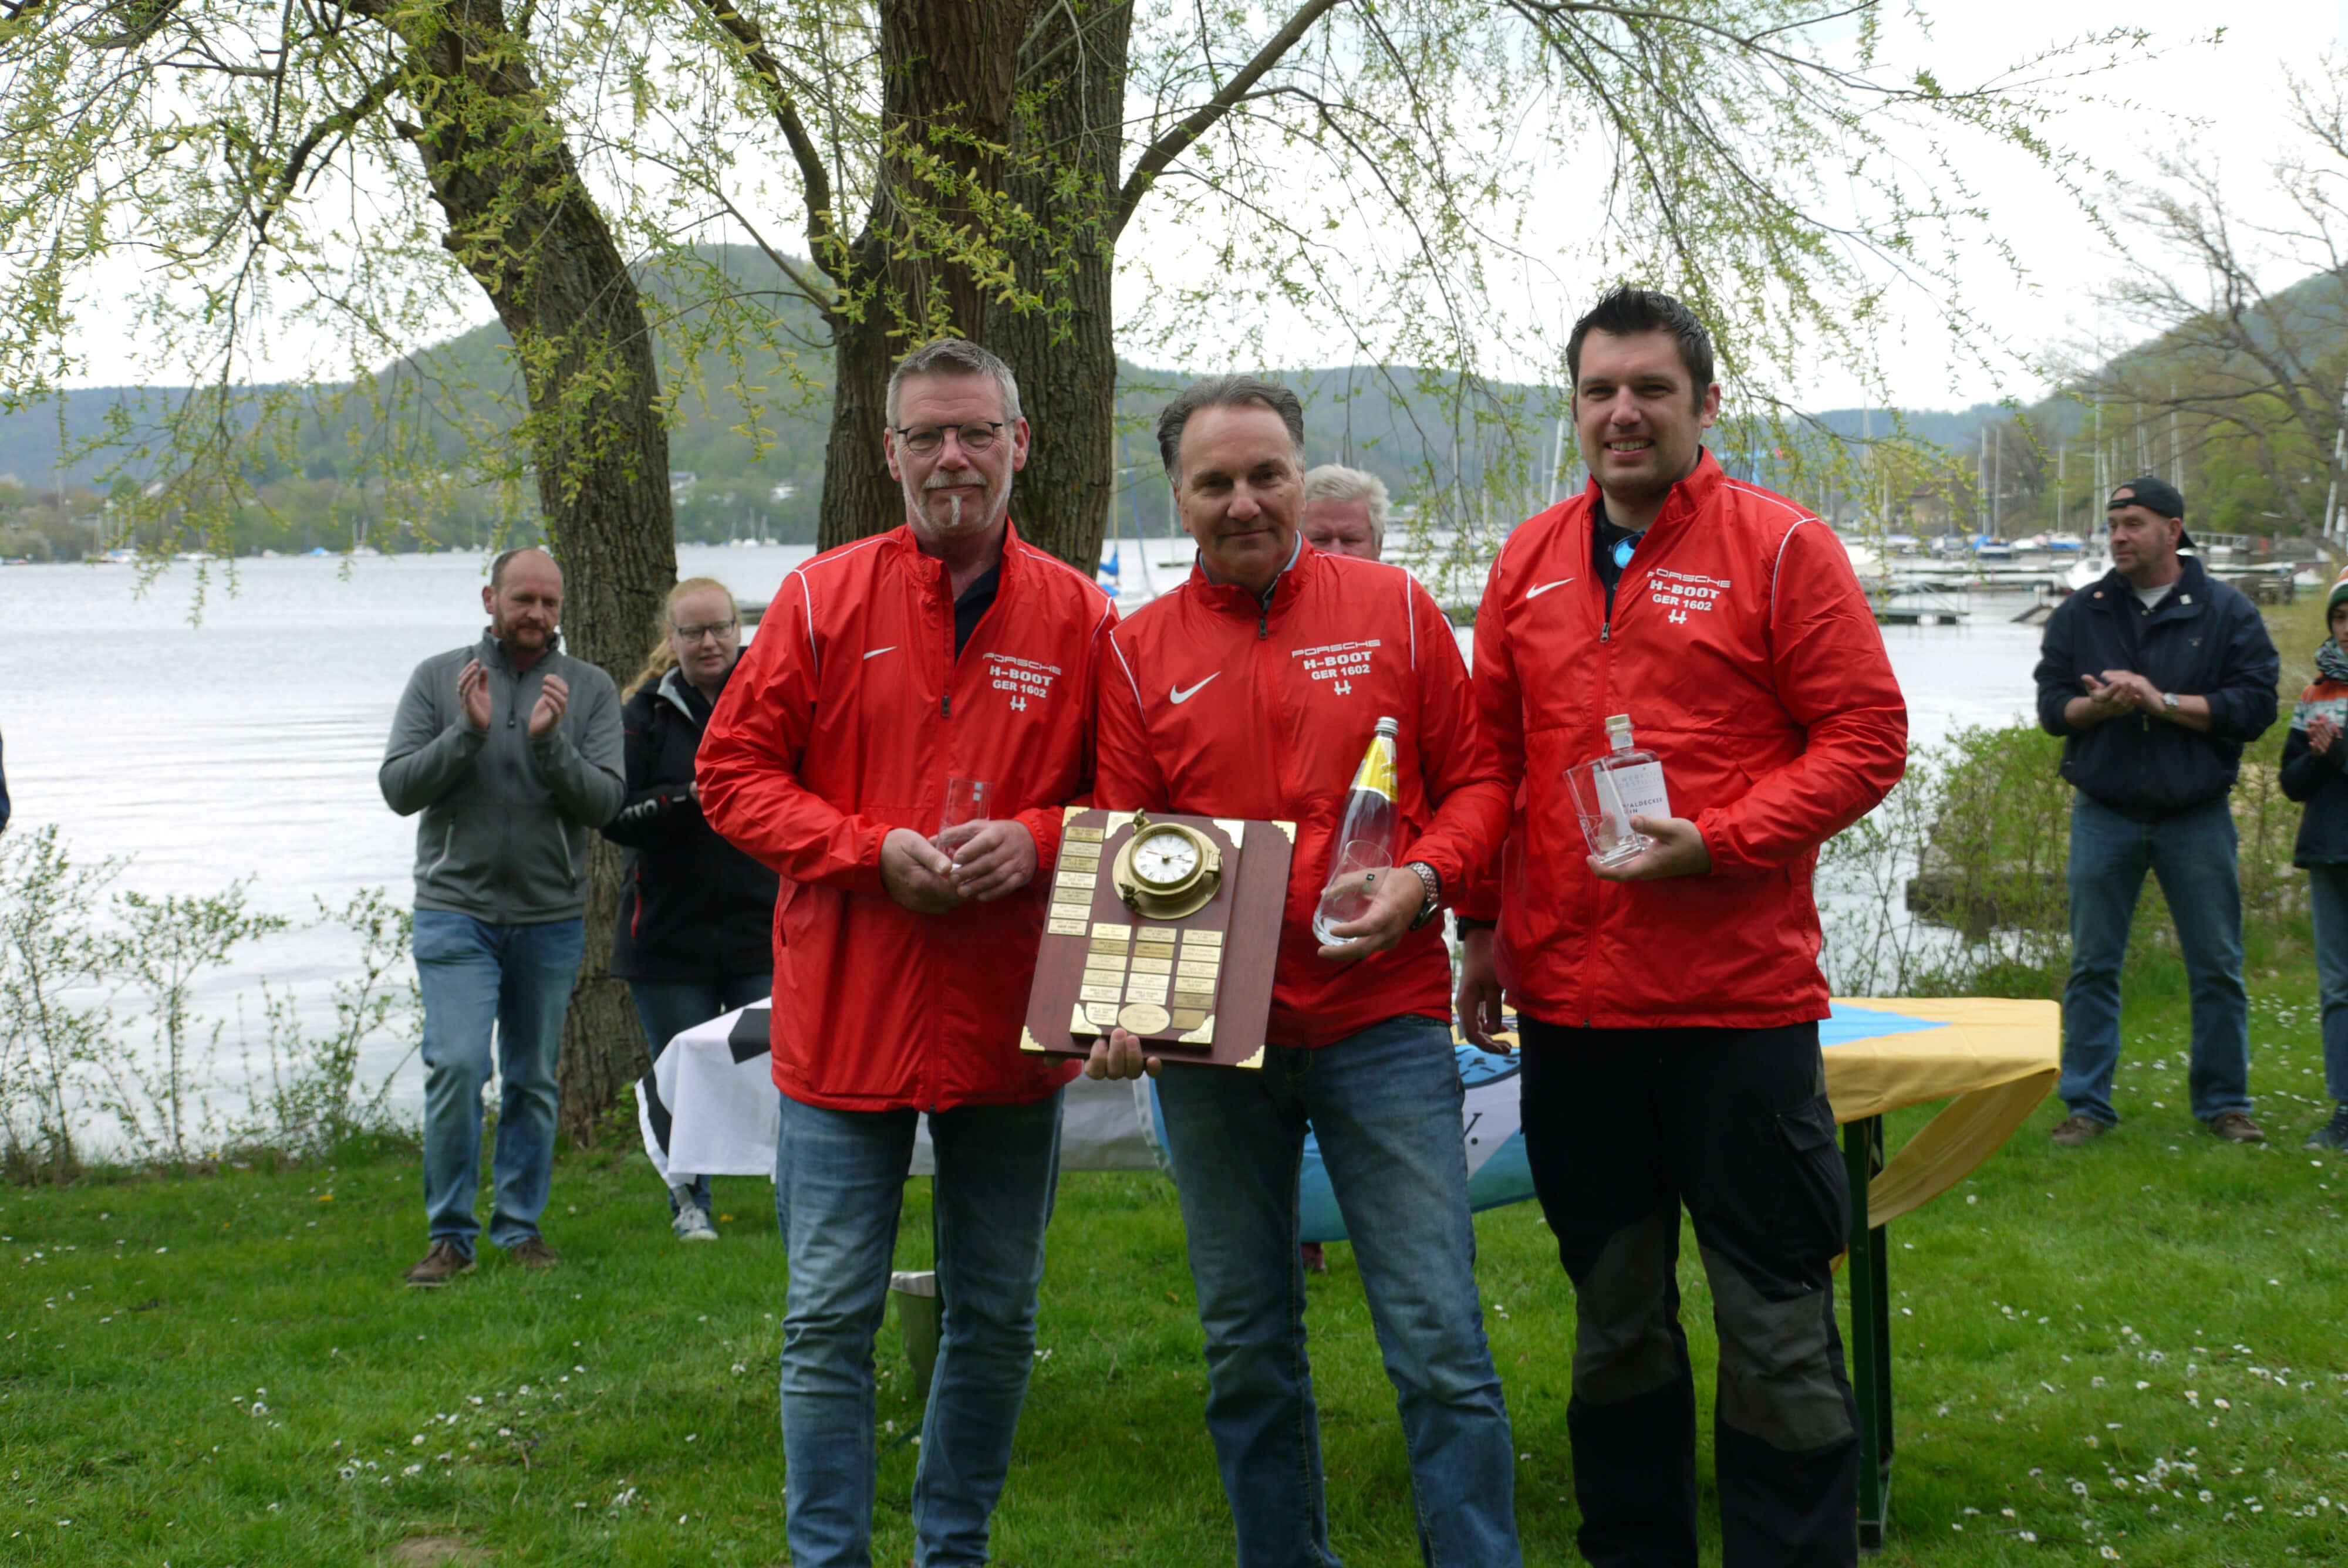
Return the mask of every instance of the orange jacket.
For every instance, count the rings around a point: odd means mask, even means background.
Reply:
[[[1811,879],[1818,845],[1879,803],[1905,770],[1907,711],[1869,606],[1840,544],[1821,522],[1784,497],[1726,477],[1708,451],[1669,497],[1619,581],[1611,619],[1591,563],[1592,488],[1526,522],[1508,538],[1491,569],[1475,630],[1476,683],[1483,728],[1511,790],[1522,785],[1498,882],[1479,878],[1459,912],[1498,921],[1499,968],[1510,1002],[1548,1023],[1600,1027],[1775,1027],[1825,1019],[1828,1010]],[[1694,821],[1711,855],[1710,875],[1643,883],[1604,883],[1592,875],[1563,773],[1606,752],[1605,718],[1628,712],[1635,743],[1660,757],[1673,815]]]
[[[1210,584],[1197,568],[1186,583],[1138,611],[1116,630],[1101,690],[1098,802],[1107,807],[1293,822],[1297,826],[1268,1035],[1272,1043],[1319,1047],[1398,1015],[1447,1018],[1450,968],[1438,922],[1408,936],[1395,948],[1348,966],[1323,960],[1310,929],[1349,787],[1381,715],[1398,720],[1398,806],[1405,830],[1394,861],[1425,860],[1452,888],[1468,867],[1488,860],[1508,813],[1493,760],[1478,742],[1471,686],[1450,625],[1431,597],[1404,569],[1302,547],[1264,607],[1241,587]]]
[[[1075,1064],[1023,1055],[1017,1047],[1066,804],[1090,789],[1097,676],[1116,610],[1092,581],[1006,530],[998,595],[957,659],[947,573],[902,528],[818,556],[788,576],[718,704],[698,753],[696,774],[706,818],[729,841],[784,876],[774,935],[773,1081],[801,1102],[839,1110],[945,1109],[967,1103],[1029,1103],[1073,1076]],[[880,844],[893,827],[935,834],[951,775],[991,781],[997,820],[1014,816],[1035,835],[1039,871],[1020,893],[934,916],[906,910],[882,888]]]

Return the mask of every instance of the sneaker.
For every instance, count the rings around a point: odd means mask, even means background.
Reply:
[[[423,1258],[405,1273],[404,1281],[408,1287],[437,1288],[444,1286],[456,1276],[472,1272],[476,1266],[473,1258],[458,1249],[453,1242],[442,1240],[433,1243]]]
[[[679,1240],[690,1242],[716,1241],[720,1236],[711,1225],[707,1213],[687,1196],[680,1199],[677,1211],[673,1220],[673,1230]]]
[[[2245,1112],[2230,1111],[2219,1113],[2209,1120],[2208,1125],[2212,1133],[2227,1141],[2242,1144],[2254,1144],[2266,1143],[2266,1134]]]
[[[2348,1104],[2343,1104],[2329,1122],[2311,1133],[2303,1145],[2307,1150],[2321,1152],[2348,1152]]]
[[[2051,1138],[2056,1144],[2066,1147],[2081,1147],[2111,1130],[2109,1125],[2096,1119],[2075,1113],[2069,1116],[2052,1132]]]
[[[509,1257],[519,1266],[533,1271],[549,1269],[557,1266],[561,1261],[559,1255],[541,1236],[532,1235],[507,1249]]]

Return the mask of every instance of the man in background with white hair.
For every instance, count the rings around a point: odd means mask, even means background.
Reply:
[[[1304,509],[1300,531],[1316,549],[1373,560],[1381,559],[1384,530],[1390,507],[1390,496],[1383,480],[1374,474],[1335,464],[1325,464],[1308,470],[1303,482]]]

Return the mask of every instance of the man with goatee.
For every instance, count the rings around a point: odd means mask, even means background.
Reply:
[[[876,1477],[872,1359],[919,1115],[926,1113],[935,1153],[934,1222],[942,1327],[911,1504],[920,1563],[983,1563],[1032,1362],[1045,1233],[1055,1191],[1061,1088],[1076,1069],[1017,1049],[1066,803],[1090,789],[1095,673],[1116,613],[1090,579],[1022,541],[1008,515],[1012,482],[1030,443],[1011,371],[990,352],[944,338],[909,354],[891,376],[883,455],[905,497],[901,527],[818,556],[787,578],[713,716],[697,764],[707,820],[733,843],[784,876],[774,938],[773,1077],[783,1096],[775,1180],[789,1262],[780,1389],[789,1561],[802,1568],[868,1563]],[[988,821],[947,831],[942,820],[952,778],[992,785]]]

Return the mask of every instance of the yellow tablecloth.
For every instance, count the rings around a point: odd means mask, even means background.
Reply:
[[[1869,1184],[1869,1222],[1876,1226],[1912,1211],[1962,1180],[2006,1141],[2054,1087],[2060,1074],[2061,1009],[2054,1001],[1959,998],[1955,999],[1837,999],[1835,1020],[1821,1029],[1828,1088],[1838,1122],[1847,1122],[1954,1096],[1954,1100],[1895,1153]]]

